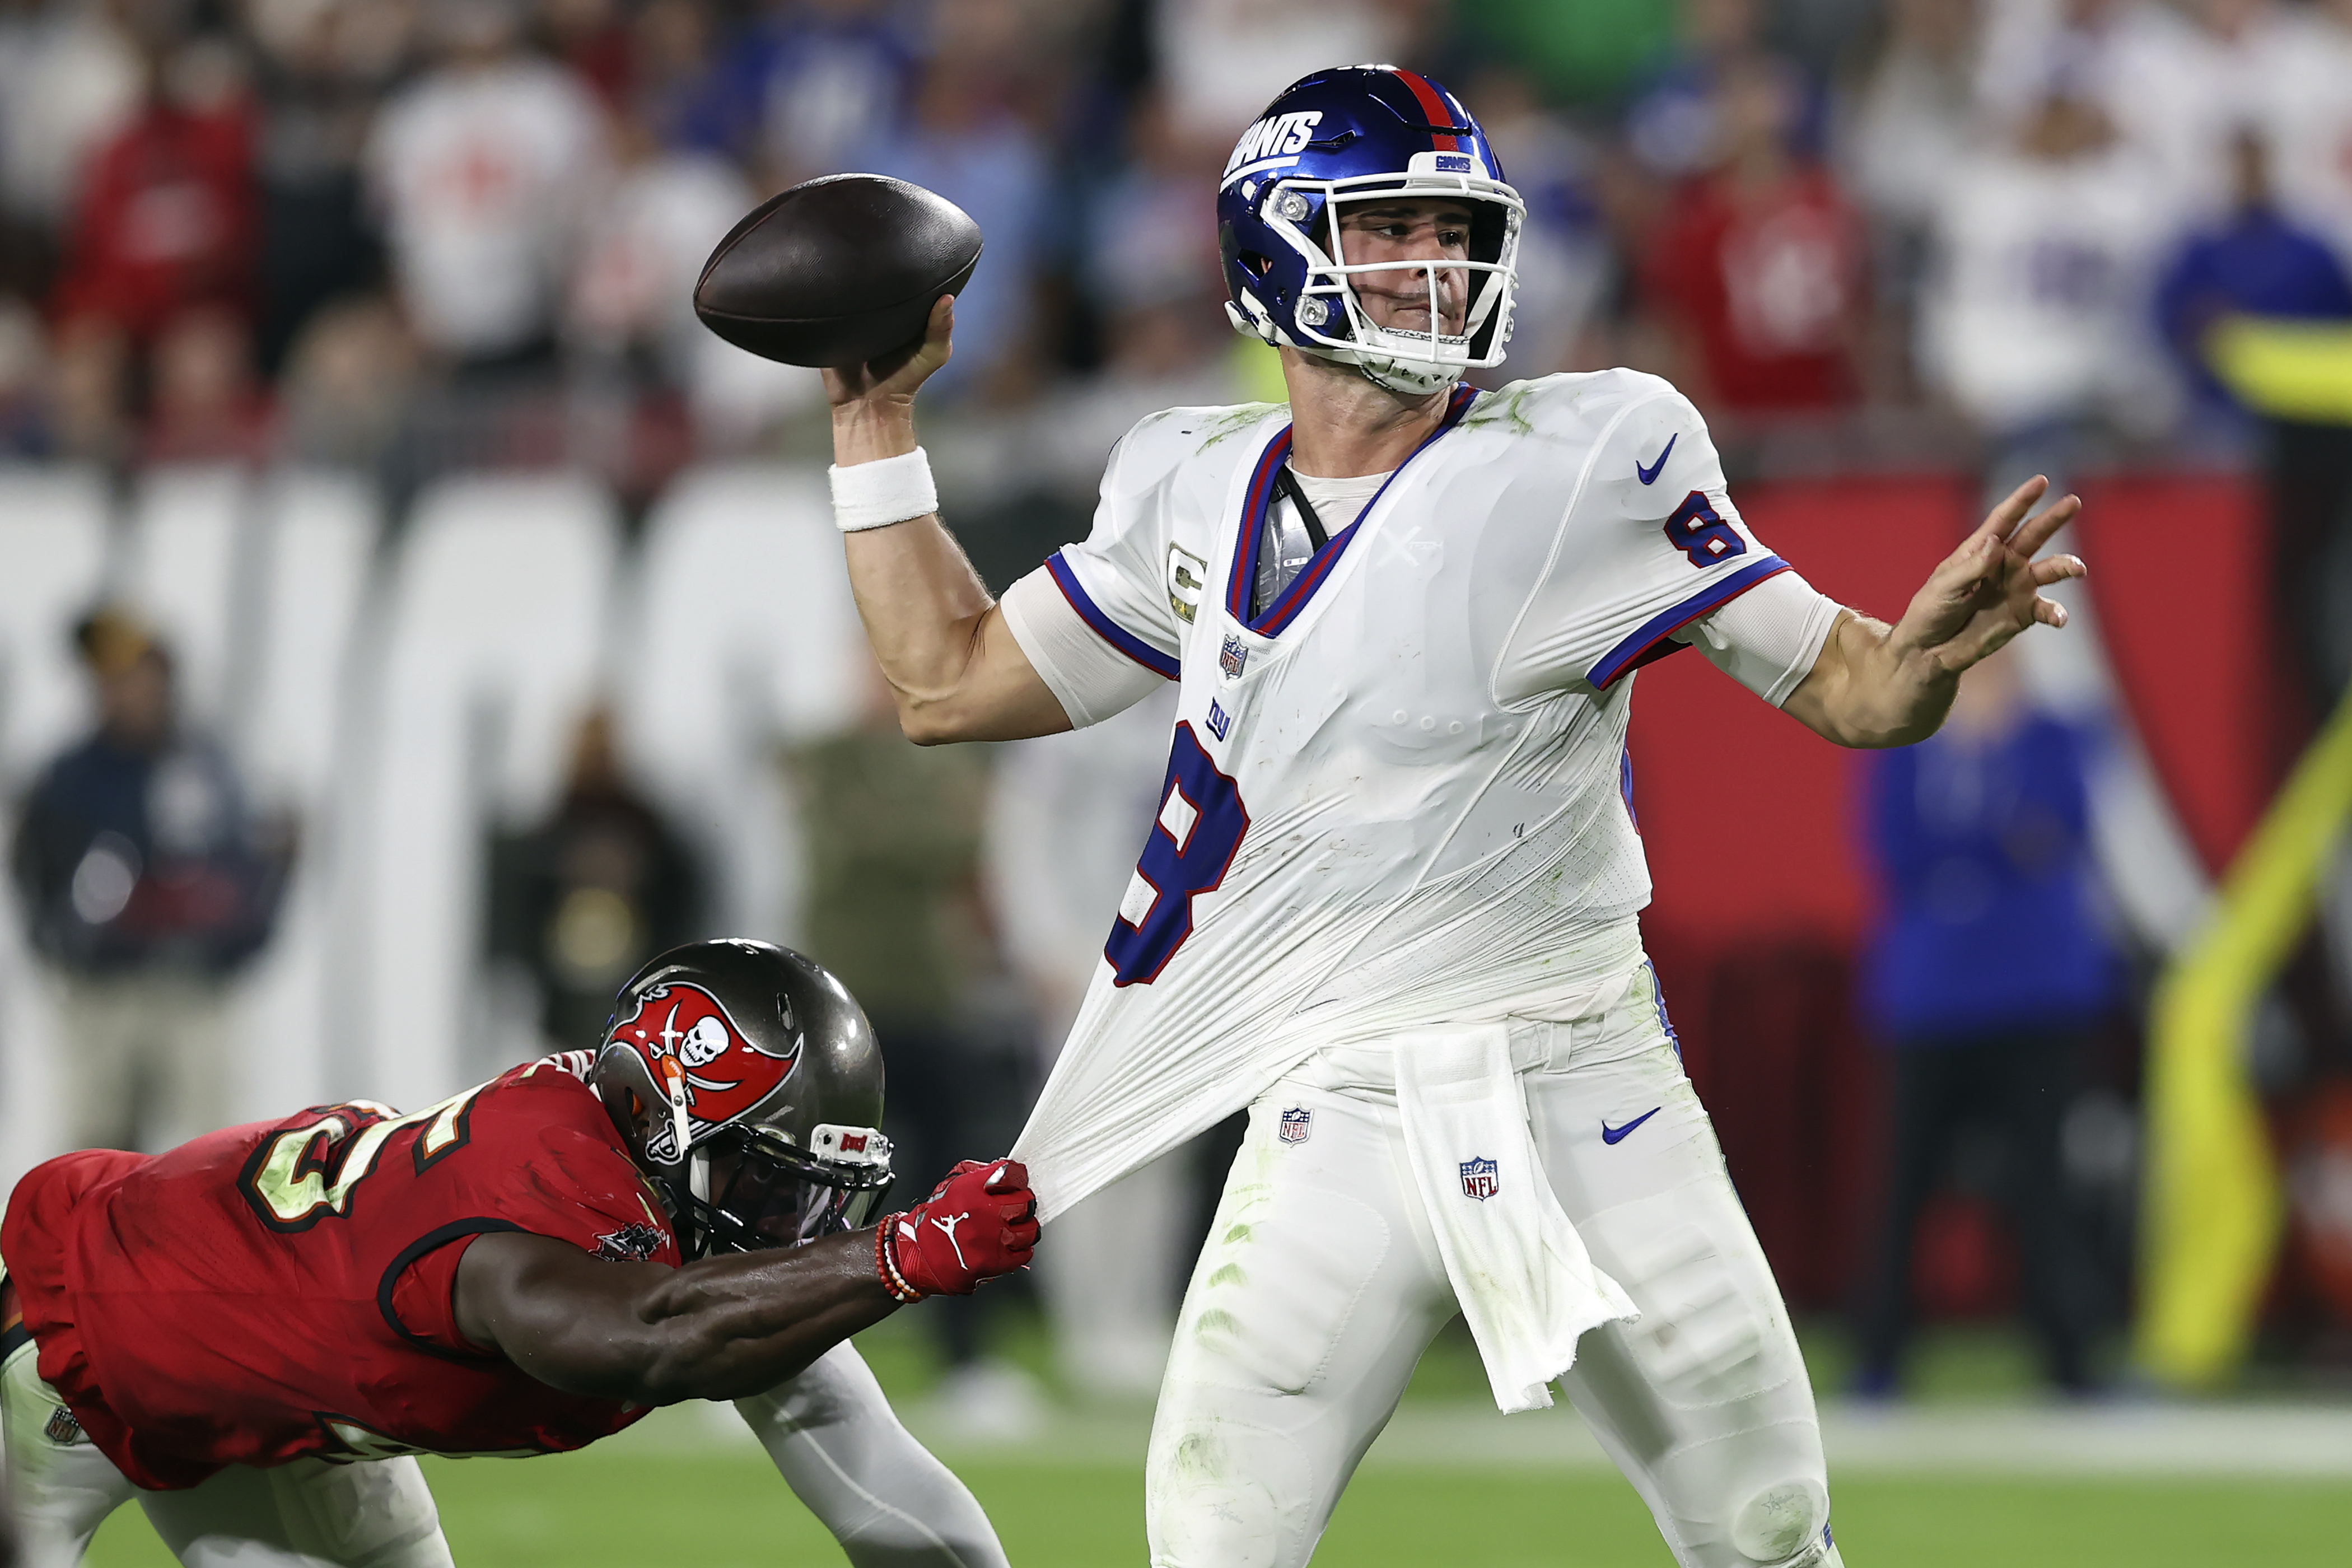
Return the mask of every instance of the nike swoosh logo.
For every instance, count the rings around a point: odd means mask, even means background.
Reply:
[[[1614,1146],[1661,1110],[1661,1107],[1654,1107],[1649,1111],[1612,1130],[1603,1119],[1601,1125],[1601,1133],[1604,1143]]]
[[[1654,464],[1645,467],[1636,460],[1637,475],[1642,484],[1647,486],[1654,483],[1678,439],[1677,431],[1669,440]]]

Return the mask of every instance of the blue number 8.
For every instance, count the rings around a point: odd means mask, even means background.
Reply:
[[[1234,781],[1216,768],[1187,721],[1177,725],[1161,796],[1162,805],[1137,867],[1136,879],[1106,944],[1105,956],[1115,966],[1117,984],[1150,984],[1192,931],[1192,899],[1219,887],[1250,824]]]
[[[1694,566],[1705,567],[1746,553],[1747,543],[1713,507],[1703,491],[1693,490],[1663,525],[1668,541],[1683,552]]]

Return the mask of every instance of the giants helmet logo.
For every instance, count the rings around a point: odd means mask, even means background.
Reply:
[[[680,1070],[690,1114],[689,1141],[739,1119],[768,1100],[797,1067],[803,1037],[796,1029],[789,1050],[781,1056],[762,1049],[743,1034],[712,994],[688,983],[676,982],[646,989],[632,1014],[615,1024],[606,1043],[628,1046],[642,1057],[656,1085],[668,1082],[664,1058],[673,1061]],[[657,1118],[646,1152],[655,1159],[669,1163],[678,1158],[674,1130],[667,1119]]]

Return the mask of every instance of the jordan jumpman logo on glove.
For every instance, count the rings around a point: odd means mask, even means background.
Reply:
[[[965,1161],[955,1166],[923,1205],[884,1219],[877,1234],[877,1273],[895,1297],[907,1301],[935,1294],[970,1295],[980,1283],[1027,1266],[1039,1234],[1034,1195],[1028,1186],[1025,1167],[1016,1161],[1003,1160],[989,1163]]]

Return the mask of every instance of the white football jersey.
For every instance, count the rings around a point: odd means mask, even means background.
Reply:
[[[1177,409],[1143,419],[1114,450],[1091,538],[1063,550],[1005,596],[1007,625],[1076,720],[1101,716],[1067,644],[1080,620],[1149,687],[1154,675],[1181,681],[1160,806],[1073,1030],[1016,1151],[1049,1215],[1234,1111],[1315,1048],[1454,1023],[1579,1016],[1641,961],[1636,920],[1651,890],[1631,800],[1625,735],[1633,672],[1717,610],[1789,568],[1749,533],[1728,498],[1717,453],[1691,403],[1658,377],[1618,370],[1455,392],[1443,426],[1259,616],[1249,597],[1274,474],[1291,447],[1285,406]],[[1795,653],[1756,686],[1776,702],[1809,670],[1837,608],[1804,589]]]

